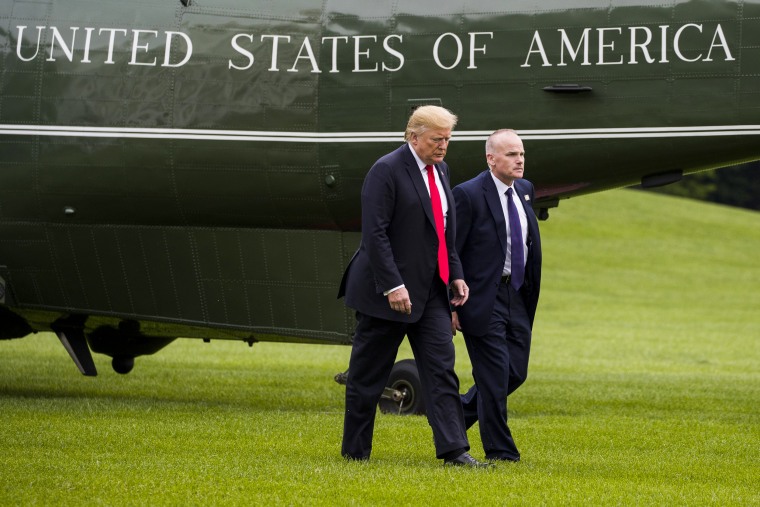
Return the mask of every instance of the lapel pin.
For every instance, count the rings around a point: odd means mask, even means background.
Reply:
[[[530,197],[529,195],[525,195],[524,198],[525,201],[530,201]]]

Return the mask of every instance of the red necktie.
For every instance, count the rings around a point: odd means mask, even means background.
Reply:
[[[440,195],[436,184],[432,165],[427,165],[426,167],[432,206],[438,240],[438,265],[440,277],[446,285],[448,285],[449,277],[448,255],[445,234],[443,213]]]

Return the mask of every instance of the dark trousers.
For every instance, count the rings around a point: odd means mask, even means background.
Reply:
[[[471,363],[475,384],[462,398],[466,427],[471,427],[474,423],[479,421],[480,434],[486,457],[492,459],[518,459],[520,455],[510,431],[507,420],[507,396],[524,383],[527,377],[531,337],[531,324],[522,297],[508,284],[502,283],[499,287],[487,334],[481,337],[463,333]]]
[[[464,422],[463,411],[459,393],[459,382],[454,370],[455,355],[447,290],[441,281],[432,288],[422,316],[417,322],[410,324],[375,318],[357,312],[357,327],[354,335],[347,382],[342,455],[348,458],[365,459],[370,456],[377,405],[388,379],[404,336],[408,337],[419,371],[423,394],[426,404],[428,422],[432,428],[437,458],[442,458],[457,450],[465,451],[469,449]],[[403,446],[404,439],[399,439],[399,445]]]

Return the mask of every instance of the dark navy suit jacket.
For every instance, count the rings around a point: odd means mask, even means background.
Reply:
[[[436,274],[438,242],[433,216],[431,200],[421,172],[407,143],[394,151],[380,158],[372,167],[365,178],[361,194],[362,212],[362,240],[359,248],[351,260],[344,274],[338,297],[345,296],[347,306],[367,315],[388,320],[411,323],[420,320]],[[449,187],[449,167],[443,162],[436,166],[448,203],[446,236],[449,258],[450,281],[463,278],[462,269],[455,248],[456,215],[453,196]],[[391,309],[384,292],[404,284],[408,291],[412,305],[411,316]]]
[[[507,245],[506,220],[497,189],[490,173],[487,169],[474,178],[457,186],[453,190],[457,211],[456,247],[462,263],[465,280],[469,288],[469,300],[457,312],[462,330],[466,333],[476,335],[486,335],[505,261]],[[528,180],[516,179],[513,185],[524,207],[528,222],[528,253],[524,285],[520,290],[532,325],[536,311],[540,289],[541,267],[541,246],[537,219],[532,207],[534,196],[534,187]]]

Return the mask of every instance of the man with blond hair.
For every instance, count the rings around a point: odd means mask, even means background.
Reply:
[[[447,464],[474,467],[489,466],[470,457],[459,391],[459,382],[454,370],[455,351],[452,339],[449,288],[453,294],[452,305],[460,306],[467,301],[468,293],[455,247],[456,218],[453,198],[449,185],[449,168],[443,160],[457,119],[449,110],[436,106],[421,106],[410,116],[405,136],[406,143],[378,160],[367,173],[362,189],[362,237],[360,246],[347,267],[338,296],[345,296],[347,306],[356,310],[357,321],[348,371],[342,455],[351,460],[369,460],[377,404],[386,385],[401,342],[407,336],[416,360],[437,456]]]

